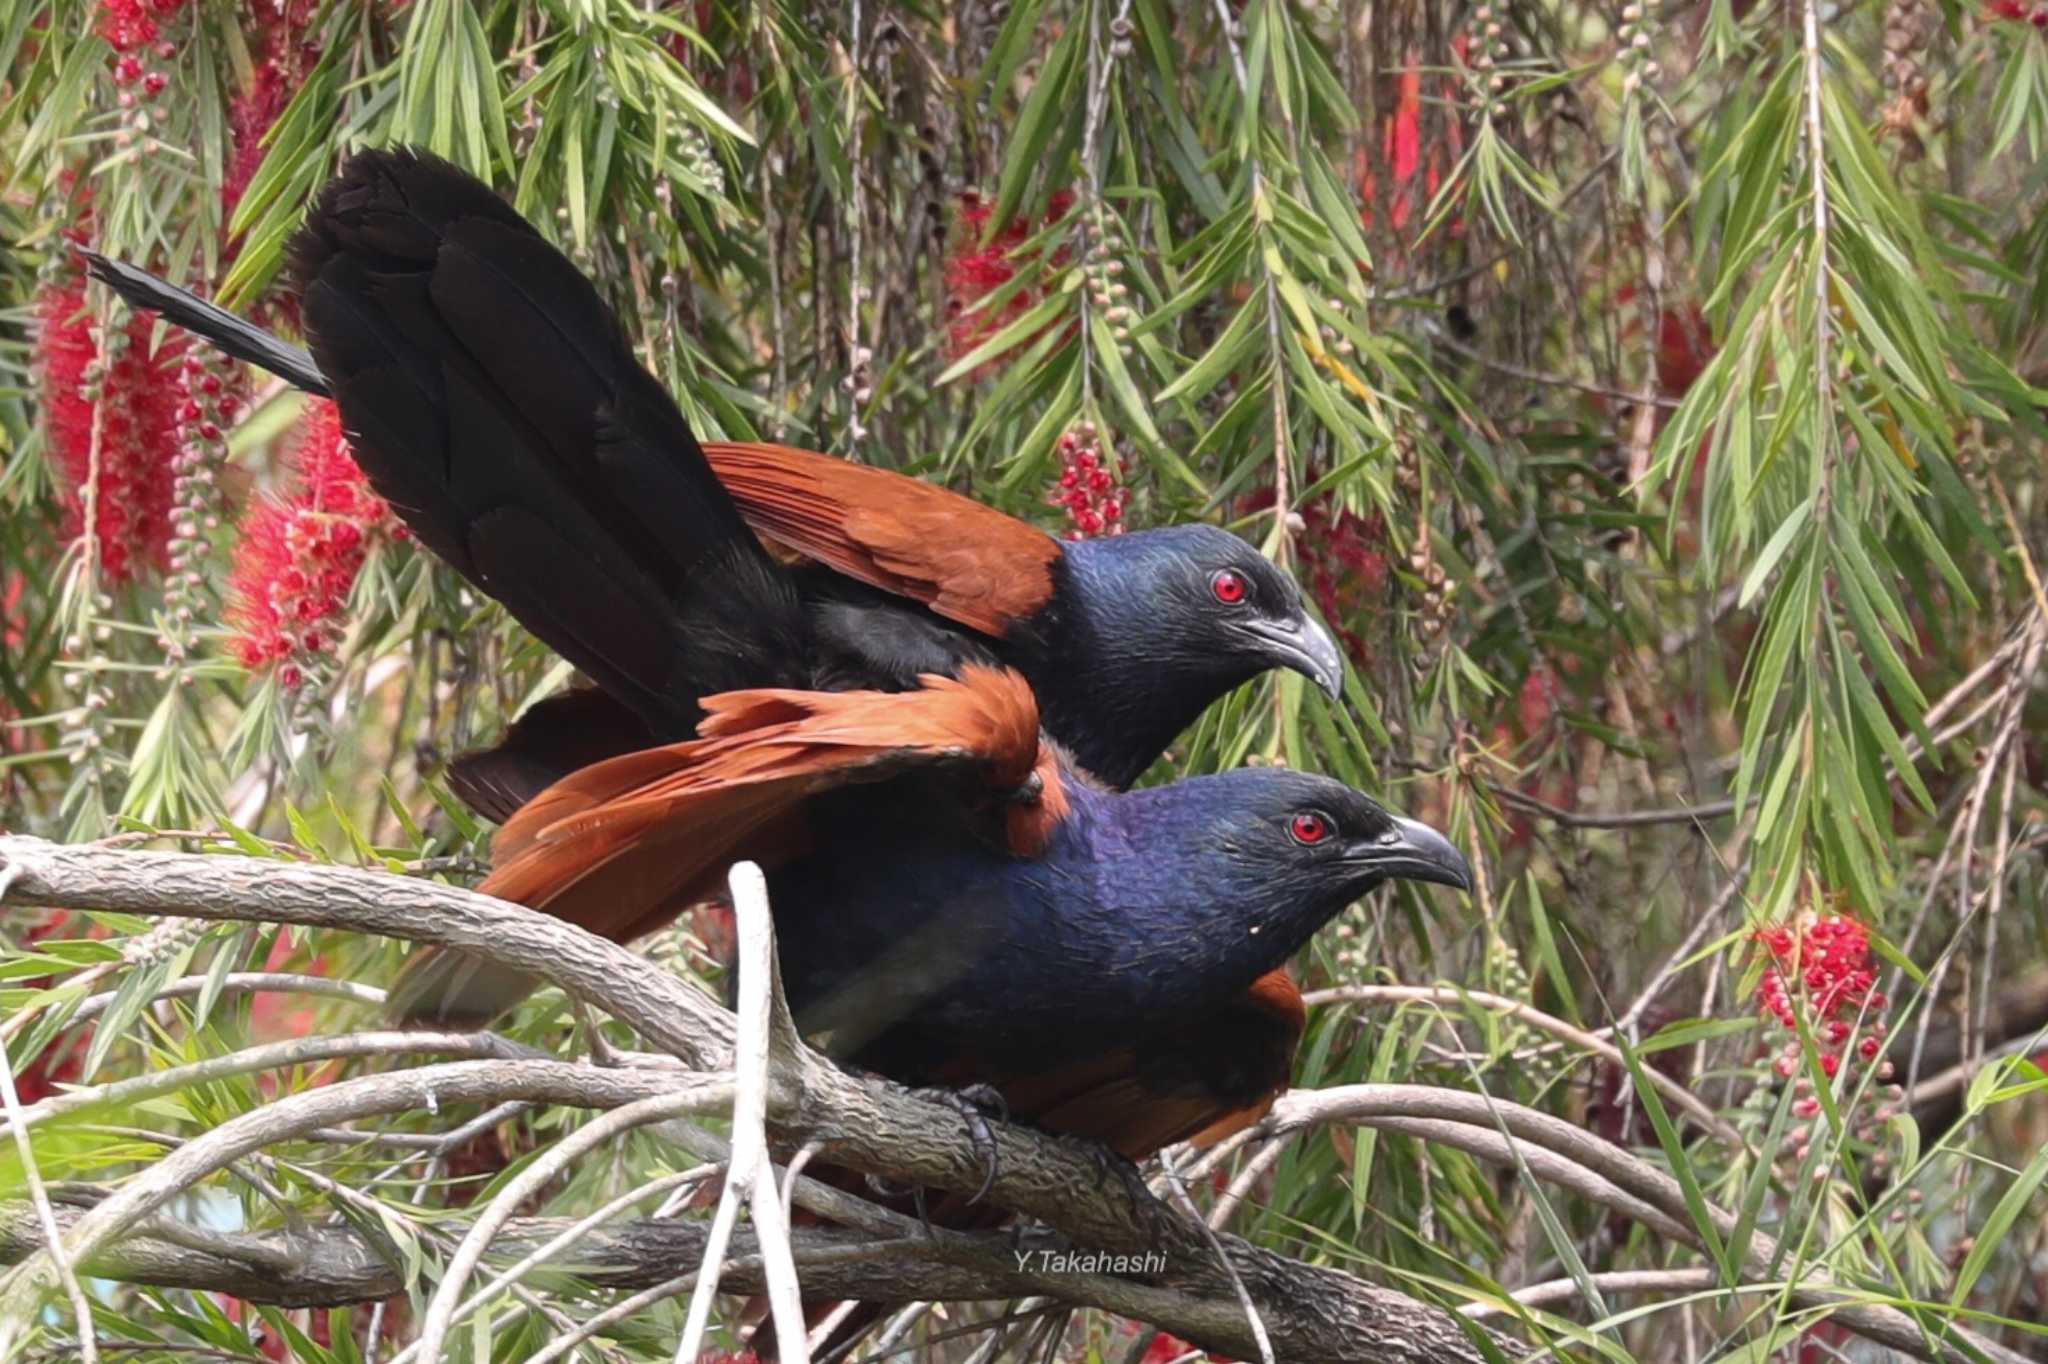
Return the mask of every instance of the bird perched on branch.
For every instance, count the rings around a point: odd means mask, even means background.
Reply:
[[[641,936],[718,894],[726,867],[744,857],[766,870],[785,990],[799,1027],[838,1057],[912,1084],[992,1083],[1018,1115],[1138,1157],[1263,1107],[1284,1082],[1300,1022],[1300,997],[1269,977],[1333,914],[1389,878],[1468,886],[1469,865],[1440,834],[1327,777],[1276,768],[1250,768],[1119,793],[1082,781],[1041,736],[1031,687],[1018,673],[968,665],[959,681],[933,675],[909,693],[749,690],[706,698],[702,738],[613,758],[578,772],[526,804],[499,833],[485,892],[547,911],[619,942]],[[491,990],[472,999],[462,987],[431,994],[455,1015],[492,1013],[509,1001]]]
[[[1290,985],[1257,982],[1364,886],[1391,874],[1463,883],[1463,860],[1438,836],[1332,781],[1278,770],[1244,772],[1113,798],[1081,774],[1127,784],[1210,699],[1276,661],[1336,687],[1340,658],[1287,579],[1239,539],[1191,525],[1066,546],[985,506],[915,480],[779,446],[715,445],[715,470],[666,392],[635,362],[616,320],[576,268],[482,183],[431,156],[364,152],[324,187],[290,251],[317,364],[251,327],[102,259],[94,267],[123,291],[337,401],[360,464],[421,539],[598,683],[541,704],[458,774],[477,805],[508,819],[490,889],[624,941],[657,927],[702,894],[719,857],[751,856],[771,866],[791,997],[840,1053],[893,1076],[942,1080],[1013,1076],[1020,1111],[1077,1131],[1088,1092],[1193,1073],[1221,1083],[1232,1103],[1148,1109],[1143,1133],[1098,1133],[1121,1151],[1154,1150],[1278,1083],[1301,1023]],[[414,1013],[471,1019],[497,1012],[527,985],[427,957],[406,982]],[[817,727],[858,716],[860,742],[833,737],[828,779],[733,783],[723,762],[792,758],[762,716]],[[960,766],[999,774],[995,811],[956,799]],[[1092,1086],[1070,1093],[1067,1072],[1021,1073],[1052,1056],[1087,1059]],[[720,803],[663,804],[668,779],[695,793],[709,771]],[[1264,1038],[1241,1063],[1213,1044],[1229,1018],[1232,1038]],[[756,531],[812,561],[792,572],[764,551]],[[916,725],[934,713],[955,726],[927,743]]]
[[[332,391],[366,473],[418,536],[598,684],[541,704],[460,775],[475,802],[505,815],[485,889],[626,942],[715,897],[732,860],[754,859],[767,870],[785,988],[801,1028],[838,1058],[912,1084],[995,1086],[1016,1117],[1137,1157],[1256,1119],[1285,1084],[1303,1022],[1300,997],[1280,968],[1331,915],[1389,877],[1467,886],[1470,867],[1441,835],[1328,778],[1266,767],[1120,792],[1211,699],[1276,662],[1337,687],[1340,658],[1288,579],[1234,536],[1192,525],[1066,546],[993,510],[917,481],[774,445],[698,445],[669,396],[634,361],[615,320],[577,270],[480,183],[438,161],[403,152],[360,154],[323,192],[291,251],[318,366],[293,360],[272,340],[166,307],[244,357]],[[410,1017],[474,1022],[507,1008],[531,983],[455,954],[417,954],[393,995]],[[761,537],[797,550],[809,564],[791,571],[768,554]],[[121,288],[140,290],[125,267],[99,263]]]
[[[321,193],[292,250],[314,357],[140,270],[87,253],[93,273],[126,296],[303,388],[335,397],[364,471],[419,538],[596,682],[601,695],[568,695],[532,708],[499,752],[472,757],[452,780],[494,818],[581,763],[693,733],[698,695],[759,684],[904,689],[923,673],[954,675],[970,661],[1011,666],[1031,681],[1046,729],[1099,781],[1128,786],[1208,704],[1269,667],[1298,670],[1334,698],[1343,684],[1342,652],[1306,611],[1297,585],[1242,539],[1197,523],[1069,544],[962,495],[893,472],[771,443],[698,443],[669,395],[636,362],[616,319],[577,269],[483,183],[435,157],[395,150],[359,153]],[[776,672],[719,670],[717,639],[762,590],[794,602]],[[809,561],[785,573],[741,527]]]
[[[1256,767],[1118,794],[1082,781],[1041,736],[1032,691],[1020,674],[967,665],[958,681],[932,675],[908,693],[754,690],[704,698],[703,738],[610,759],[572,775],[528,803],[500,831],[485,892],[535,907],[621,942],[655,931],[687,907],[718,897],[725,868],[744,857],[765,867],[784,987],[799,1029],[838,1059],[913,1085],[994,1090],[1012,1118],[1090,1141],[1134,1162],[1180,1140],[1214,1140],[1262,1117],[1286,1085],[1304,1022],[1302,999],[1281,965],[1341,908],[1392,877],[1467,887],[1467,862],[1440,834],[1325,776]],[[501,1011],[524,987],[503,969],[443,953],[414,959],[393,998],[441,1021],[468,1022]],[[993,1226],[1003,1215],[953,1194],[929,1210],[932,1221],[956,1227]],[[847,1331],[873,1317],[870,1306],[841,1324]]]

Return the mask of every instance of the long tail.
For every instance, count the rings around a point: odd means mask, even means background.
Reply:
[[[805,685],[809,658],[806,626],[792,586],[745,525],[668,393],[637,364],[616,319],[581,273],[484,184],[445,162],[405,150],[360,153],[322,191],[291,251],[318,370],[330,385],[365,471],[422,540],[662,736],[679,737],[695,724],[697,697],[734,688]]]
[[[292,345],[191,292],[140,269],[80,247],[90,274],[109,286],[132,306],[153,310],[188,331],[205,338],[225,353],[260,367],[304,391],[330,397],[330,386],[309,352]]]
[[[449,786],[478,812],[502,824],[516,808],[544,788],[582,766],[659,741],[632,709],[605,692],[587,689],[569,692],[535,706],[498,746],[461,755],[449,766]],[[136,308],[151,310],[231,356],[254,365],[305,392],[329,398],[333,389],[311,354],[189,290],[135,266],[82,247],[77,249],[89,272]]]

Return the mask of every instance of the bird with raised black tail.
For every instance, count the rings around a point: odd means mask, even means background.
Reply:
[[[1290,582],[1234,536],[1192,526],[1066,546],[965,498],[779,446],[719,446],[715,471],[666,393],[640,368],[590,283],[481,183],[408,152],[359,155],[322,193],[292,252],[313,348],[367,473],[417,535],[599,684],[530,713],[472,785],[508,812],[486,888],[624,942],[711,898],[729,862],[750,857],[768,869],[785,982],[802,1026],[836,1056],[911,1083],[996,1085],[1018,1118],[1097,1141],[1130,1158],[1256,1118],[1285,1083],[1303,1015],[1280,965],[1345,904],[1390,877],[1467,885],[1470,869],[1442,836],[1325,777],[1261,768],[1120,793],[1095,785],[1059,747],[1112,784],[1128,783],[1210,699],[1277,661],[1336,685],[1338,658]],[[393,996],[408,1017],[478,1020],[504,1009],[530,984],[452,954],[419,954]],[[755,532],[801,551],[813,566],[792,573],[767,553]]]
[[[1199,523],[1067,543],[969,498],[903,475],[776,444],[697,442],[669,395],[635,361],[616,319],[576,268],[480,181],[430,155],[362,152],[321,193],[292,249],[313,356],[130,266],[90,255],[93,272],[123,294],[304,388],[334,396],[365,472],[420,538],[597,683],[601,696],[571,696],[533,708],[499,751],[472,756],[453,773],[456,786],[496,818],[580,763],[693,732],[696,695],[748,684],[904,688],[922,673],[956,674],[969,661],[1014,666],[1032,682],[1047,729],[1099,781],[1130,785],[1212,701],[1272,666],[1300,671],[1333,697],[1343,686],[1343,656],[1289,577],[1236,535]],[[734,603],[772,582],[796,604],[782,672],[722,671],[713,664]],[[809,560],[783,574],[740,526]]]

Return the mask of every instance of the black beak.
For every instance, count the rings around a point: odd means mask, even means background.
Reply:
[[[1424,823],[1391,815],[1392,827],[1378,837],[1353,845],[1351,856],[1378,876],[1447,885],[1467,891],[1472,887],[1472,869],[1465,856],[1440,833]]]
[[[1345,657],[1337,643],[1324,627],[1303,615],[1284,621],[1256,618],[1242,622],[1240,627],[1261,641],[1265,655],[1273,664],[1298,672],[1312,681],[1331,700],[1341,697],[1345,673]]]

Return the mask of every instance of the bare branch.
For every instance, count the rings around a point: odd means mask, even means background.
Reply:
[[[1701,1237],[1692,1224],[1684,1191],[1674,1177],[1574,1124],[1524,1106],[1486,1096],[1412,1085],[1361,1084],[1320,1091],[1292,1091],[1279,1100],[1261,1127],[1276,1132],[1332,1121],[1350,1121],[1453,1145],[1483,1159],[1562,1181],[1602,1180],[1639,1208],[1630,1212],[1659,1230],[1698,1247]],[[2025,1364],[2025,1356],[1947,1322],[1932,1338],[1909,1315],[1892,1308],[1860,1303],[1816,1272],[1790,1293],[1795,1304],[1831,1307],[1830,1319],[1862,1336],[1917,1358],[1951,1364],[1974,1364],[1981,1356],[2005,1364]],[[1767,1235],[1752,1232],[1749,1266],[1767,1277],[1779,1249]],[[1736,1216],[1709,1205],[1705,1212],[1724,1238],[1736,1230]],[[1598,1202],[1615,1203],[1588,1183],[1581,1191]],[[1556,1158],[1579,1168],[1572,1173],[1557,1169]]]
[[[509,1101],[611,1108],[695,1086],[723,1085],[738,1030],[733,1016],[663,968],[565,923],[458,888],[366,871],[215,855],[115,851],[0,837],[0,864],[15,870],[9,902],[230,920],[287,922],[390,935],[450,946],[546,978],[616,1016],[699,1070],[630,1066],[612,1070],[524,1059],[469,1061],[355,1079],[284,1099],[194,1138],[69,1224],[65,1242],[93,1265],[173,1196],[210,1172],[266,1145],[372,1115],[440,1104]],[[1453,1315],[1393,1291],[1221,1236],[1232,1274],[1221,1272],[1203,1229],[1168,1211],[1133,1208],[1118,1188],[1104,1196],[1097,1160],[1077,1143],[994,1123],[999,1172],[989,1198],[1057,1229],[1067,1246],[1114,1252],[1159,1251],[1171,1269],[1154,1284],[1105,1275],[1026,1272],[1002,1241],[940,1233],[928,1243],[933,1257],[977,1254],[972,1277],[904,1276],[900,1265],[819,1270],[800,1257],[807,1293],[886,1301],[1037,1294],[1148,1320],[1218,1353],[1249,1356],[1258,1349],[1229,1279],[1234,1273],[1255,1304],[1279,1356],[1396,1364],[1477,1364],[1484,1353]],[[770,1119],[770,1137],[793,1147],[815,1142],[819,1157],[839,1166],[941,1189],[971,1193],[981,1182],[983,1161],[952,1112],[884,1080],[852,1076],[804,1050],[797,1110],[785,1121]],[[906,1220],[806,1179],[797,1200],[838,1221],[858,1220],[873,1236]],[[690,1149],[711,1160],[709,1135],[683,1129]],[[807,1229],[801,1245],[860,1245],[860,1232],[835,1243]],[[763,1281],[739,1275],[736,1261],[727,1286],[743,1289]],[[670,1253],[653,1281],[673,1275],[680,1260]],[[1520,1348],[1501,1338],[1495,1347],[1512,1355]]]
[[[1452,1006],[1473,1004],[1514,1018],[1626,1069],[1622,1051],[1593,1033],[1583,1030],[1521,1001],[1483,991],[1469,991],[1453,987],[1374,986],[1344,986],[1309,993],[1303,998],[1306,1005],[1342,1002],[1369,1003],[1430,1003]],[[1654,1069],[1646,1069],[1652,1084],[1668,1099],[1701,1122],[1720,1139],[1739,1149],[1745,1145],[1741,1134],[1687,1088]]]

